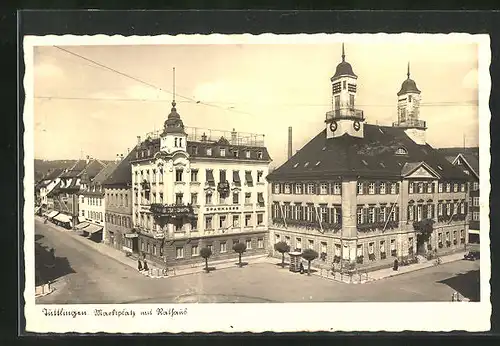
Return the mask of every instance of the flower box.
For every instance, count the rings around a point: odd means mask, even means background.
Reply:
[[[465,244],[465,239],[463,238],[461,238],[460,241],[461,244]]]
[[[334,256],[333,261],[335,263],[340,263],[340,256]]]
[[[359,256],[356,258],[356,262],[359,264],[362,264],[363,262],[363,256]]]
[[[385,252],[381,252],[380,254],[380,258],[382,259],[386,259],[386,253]]]
[[[430,244],[427,245],[427,250],[431,251],[432,249],[432,245]]]
[[[457,245],[457,240],[455,240],[457,239],[453,240],[453,244],[456,245]]]
[[[443,243],[439,242],[441,243],[438,243],[438,247],[441,248],[443,248]]]
[[[321,252],[320,257],[320,258],[323,262],[326,261],[327,255],[327,253],[323,252]]]
[[[451,246],[451,241],[447,240],[446,242],[446,246],[449,247]]]
[[[376,258],[375,259],[375,254],[374,253],[370,253],[369,255],[369,259],[370,261],[374,261]]]
[[[391,250],[391,255],[392,257],[396,257],[397,253],[396,250]]]

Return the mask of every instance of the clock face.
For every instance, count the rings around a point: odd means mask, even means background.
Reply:
[[[360,124],[359,121],[355,121],[353,125],[354,128],[357,132],[360,128]]]
[[[330,130],[333,132],[335,132],[337,128],[337,124],[334,120],[331,124],[330,122]]]

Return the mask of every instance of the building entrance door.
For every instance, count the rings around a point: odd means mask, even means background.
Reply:
[[[427,251],[427,243],[428,239],[422,234],[417,234],[417,253],[418,255],[422,255],[426,253]]]
[[[138,238],[136,237],[137,238],[132,238],[132,252],[134,253],[138,253],[139,251]]]

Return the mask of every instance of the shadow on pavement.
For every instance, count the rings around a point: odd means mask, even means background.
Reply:
[[[38,241],[44,238],[44,236],[40,234],[35,234],[35,241]]]
[[[37,286],[54,281],[59,278],[75,272],[69,263],[66,257],[60,257],[54,256],[50,249],[35,241],[35,285]]]
[[[465,297],[470,299],[470,301],[479,302],[480,300],[480,270],[472,270],[465,273],[461,273],[447,279],[442,280],[437,282],[448,286]]]

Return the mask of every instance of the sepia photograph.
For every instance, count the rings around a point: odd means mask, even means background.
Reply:
[[[39,331],[161,331],[166,315],[175,331],[251,331],[366,330],[371,323],[376,330],[427,328],[452,328],[447,320],[471,311],[480,315],[477,328],[489,327],[490,300],[489,217],[489,39],[488,35],[333,35],[201,35],[144,37],[78,36],[26,37],[24,43],[26,105],[25,110],[25,252],[27,325]],[[403,318],[419,319],[419,314],[433,314],[442,324],[425,321],[421,328]],[[271,327],[268,320],[257,321],[262,313],[288,316]],[[315,324],[320,314],[336,314],[340,318]],[[236,306],[247,316],[236,326]],[[221,316],[211,321],[206,320],[207,310]],[[148,326],[135,325],[137,319],[149,319]]]

